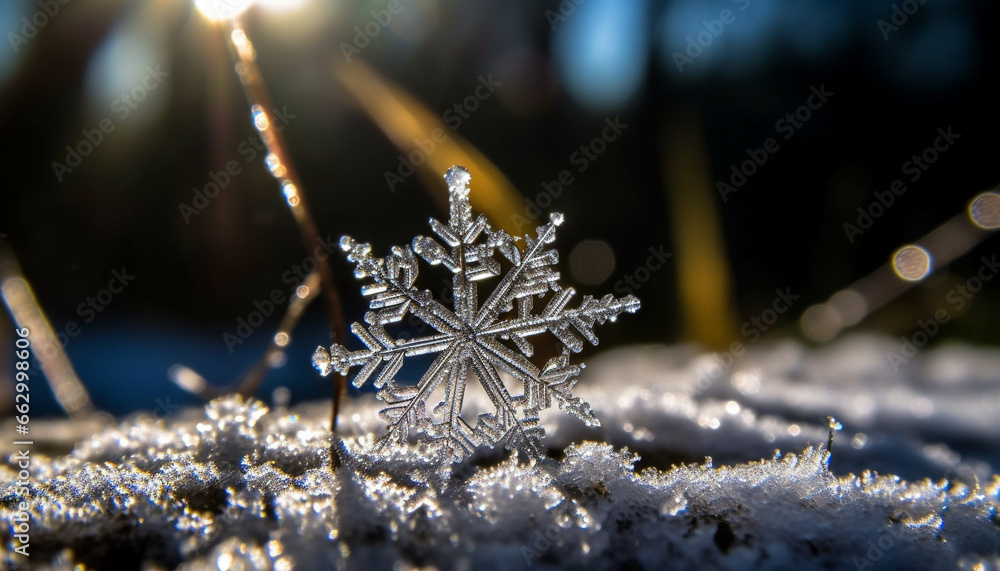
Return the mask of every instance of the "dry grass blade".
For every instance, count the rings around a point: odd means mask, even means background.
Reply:
[[[0,247],[0,292],[13,320],[18,326],[29,330],[32,353],[36,358],[60,406],[72,419],[83,419],[93,417],[96,412],[88,392],[70,362],[53,330],[47,317],[39,304],[29,283],[23,275],[14,254],[5,247]]]
[[[684,332],[687,339],[715,349],[726,348],[736,336],[736,321],[732,308],[732,281],[717,210],[713,198],[714,191],[708,176],[710,170],[705,156],[702,129],[696,116],[683,112],[675,112],[666,130],[666,143],[663,152],[663,165],[669,212],[677,256],[680,302]]]
[[[273,106],[261,73],[256,63],[256,53],[240,22],[231,20],[227,35],[230,51],[251,110],[253,121],[268,151],[266,163],[273,176],[278,180],[286,201],[300,230],[302,240],[307,251],[311,253],[320,241],[316,225],[302,190],[302,185],[281,134],[271,126],[276,124],[272,115]],[[331,332],[333,342],[343,342],[345,334],[342,306],[328,257],[316,256],[317,267],[322,285]],[[331,430],[335,432],[341,402],[346,392],[346,379],[340,374],[334,376],[333,387]]]
[[[212,384],[196,371],[184,365],[174,365],[168,372],[168,378],[178,386],[188,392],[196,395],[205,400],[209,400],[226,394],[235,393],[245,396],[253,395],[271,370],[280,365],[283,361],[285,348],[291,343],[291,334],[305,310],[321,291],[321,281],[318,271],[314,270],[297,289],[289,304],[276,332],[273,336],[266,351],[250,370],[230,386],[220,386]]]
[[[354,98],[360,106],[404,155],[418,149],[415,142],[430,138],[435,129],[441,129],[448,137],[427,155],[427,160],[415,167],[427,188],[434,189],[432,196],[442,210],[447,208],[447,193],[440,176],[454,165],[463,165],[476,175],[477,191],[471,201],[473,209],[483,213],[486,217],[511,234],[517,235],[520,230],[512,214],[524,215],[524,199],[503,173],[487,158],[471,144],[458,135],[437,116],[401,88],[390,83],[361,61],[355,60],[348,64],[334,64],[334,75]]]
[[[246,397],[254,394],[266,376],[268,372],[283,362],[285,349],[291,341],[291,333],[308,306],[321,292],[321,278],[318,270],[313,270],[296,290],[296,294],[292,298],[275,334],[272,338],[268,348],[262,357],[248,373],[236,383],[233,391]]]

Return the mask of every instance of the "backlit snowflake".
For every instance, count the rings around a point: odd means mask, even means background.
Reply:
[[[405,441],[411,429],[447,443],[455,460],[463,459],[478,446],[502,444],[536,458],[542,454],[539,412],[555,400],[561,408],[592,426],[600,425],[589,404],[570,392],[583,365],[570,364],[570,353],[582,351],[584,340],[599,344],[592,328],[625,312],[634,313],[641,303],[632,295],[617,299],[609,294],[599,300],[586,295],[576,309],[566,309],[576,291],[558,284],[558,251],[547,249],[564,217],[552,213],[549,223],[537,228],[536,237],[516,238],[501,230],[493,230],[483,215],[473,218],[468,198],[470,173],[457,165],[444,175],[450,191],[450,218],[447,226],[431,218],[430,226],[444,244],[433,238],[418,236],[410,248],[394,247],[386,258],[371,257],[371,246],[344,235],[340,242],[359,279],[372,278],[361,290],[371,300],[364,324],[354,323],[351,329],[367,348],[353,352],[340,345],[316,349],[311,361],[324,376],[335,370],[346,374],[350,368],[361,366],[352,383],[358,388],[373,376],[378,398],[388,404],[379,414],[388,424],[388,433],[378,441],[378,446]],[[415,253],[432,265],[442,265],[452,272],[453,305],[450,309],[432,297],[431,292],[414,287],[419,267]],[[463,398],[469,378],[476,377],[495,407],[494,413],[480,414],[473,427],[462,416]],[[401,385],[394,379],[408,356],[438,354],[416,385]],[[558,339],[561,353],[539,368],[529,359],[535,351],[527,338],[548,331]],[[410,313],[437,333],[417,338],[393,338],[384,326],[399,322]],[[512,266],[480,305],[477,282],[502,274],[497,252]],[[532,313],[533,301],[552,292],[542,312]],[[428,415],[427,403],[443,383],[443,398],[429,401],[435,406]],[[511,384],[523,387],[522,394],[512,394]]]

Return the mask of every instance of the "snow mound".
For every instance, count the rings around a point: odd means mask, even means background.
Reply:
[[[310,404],[272,411],[262,402],[229,396],[164,419],[138,414],[79,443],[70,454],[57,457],[33,456],[30,479],[31,569],[113,568],[242,569],[372,569],[430,567],[445,569],[597,568],[844,569],[887,568],[1000,569],[1000,480],[989,452],[976,456],[952,446],[971,439],[995,453],[998,418],[963,418],[953,409],[971,393],[994,394],[998,354],[951,347],[927,353],[919,380],[912,374],[826,373],[829,364],[872,346],[849,341],[820,352],[789,345],[762,348],[743,365],[698,385],[696,368],[708,357],[687,348],[624,349],[596,359],[579,385],[581,395],[591,402],[603,427],[594,429],[558,411],[543,419],[548,456],[535,460],[500,451],[481,450],[462,463],[452,464],[446,447],[414,442],[375,453],[375,440],[385,429],[371,395],[353,399],[345,407],[338,440],[330,441],[328,405]],[[0,466],[0,515],[10,523],[19,503],[15,462]],[[880,455],[887,466],[924,475],[914,481],[857,469],[859,477],[830,466],[865,466]],[[10,569],[28,568],[30,561],[14,553],[11,527],[3,526],[3,558]],[[835,439],[832,465],[826,449],[825,414],[845,419],[846,430]],[[884,395],[902,388],[908,398],[928,398],[933,404],[904,414],[899,403]],[[853,404],[858,393],[872,400],[861,413]],[[869,380],[865,393],[850,380],[860,374]],[[948,361],[965,362],[964,378]]]

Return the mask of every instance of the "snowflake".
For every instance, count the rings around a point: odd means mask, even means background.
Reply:
[[[589,404],[570,393],[584,364],[570,364],[570,352],[582,351],[584,339],[597,346],[598,342],[592,328],[625,312],[635,313],[641,302],[632,295],[617,299],[610,294],[599,300],[587,295],[576,309],[565,309],[576,292],[558,284],[558,251],[545,248],[554,241],[557,227],[564,221],[561,214],[551,214],[550,222],[538,228],[535,239],[525,235],[523,251],[518,245],[521,240],[501,230],[493,230],[483,215],[474,218],[468,201],[470,173],[457,165],[444,175],[450,192],[450,219],[447,226],[431,218],[430,226],[445,245],[430,237],[416,236],[411,248],[393,247],[387,258],[372,258],[370,245],[345,236],[339,242],[349,261],[356,263],[355,277],[373,280],[362,288],[363,295],[371,298],[364,325],[355,322],[350,329],[368,348],[352,352],[340,345],[316,349],[311,362],[324,376],[335,370],[346,375],[351,367],[361,366],[352,384],[359,388],[373,376],[378,398],[388,404],[379,414],[388,424],[388,433],[376,442],[379,449],[391,442],[403,443],[412,429],[446,444],[454,461],[461,460],[482,444],[491,447],[501,443],[536,458],[542,455],[539,410],[550,407],[553,397],[561,409],[576,416],[590,426],[600,426]],[[453,309],[432,298],[431,292],[413,287],[419,271],[415,253],[432,265],[443,265],[452,272]],[[478,379],[496,410],[479,416],[473,428],[462,416],[463,399],[470,372]],[[438,355],[415,386],[397,384],[395,377],[408,357],[434,353]],[[562,351],[539,369],[530,359],[535,351],[527,338],[547,331],[555,335]],[[384,326],[401,321],[409,313],[437,332],[424,337],[393,339]],[[476,282],[501,275],[500,253],[512,266],[480,306]],[[444,382],[444,398],[427,414],[428,400]],[[532,313],[534,297],[542,298],[551,291],[552,295],[541,313]],[[524,393],[513,396],[507,385],[522,383]]]

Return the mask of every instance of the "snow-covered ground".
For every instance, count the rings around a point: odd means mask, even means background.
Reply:
[[[376,569],[426,567],[465,569],[553,568],[1000,569],[1000,400],[1000,350],[953,345],[924,352],[895,372],[885,356],[900,344],[884,337],[856,336],[819,350],[792,343],[754,347],[728,367],[717,369],[714,358],[688,347],[629,347],[592,357],[574,392],[591,403],[603,427],[592,428],[557,409],[543,412],[549,458],[532,463],[505,452],[482,450],[459,465],[441,461],[442,451],[421,443],[375,455],[371,442],[385,429],[372,396],[352,398],[344,409],[336,449],[341,468],[331,471],[328,402],[271,411],[264,403],[229,397],[161,419],[139,414],[80,442],[68,456],[33,457],[30,568],[117,568],[246,569]],[[0,468],[0,514],[9,523],[20,499],[13,490],[17,471],[11,463]],[[11,553],[10,527],[4,527],[4,559],[10,568],[28,568],[27,560]],[[828,415],[842,422],[828,466]],[[488,410],[485,394],[469,391],[467,411]]]

